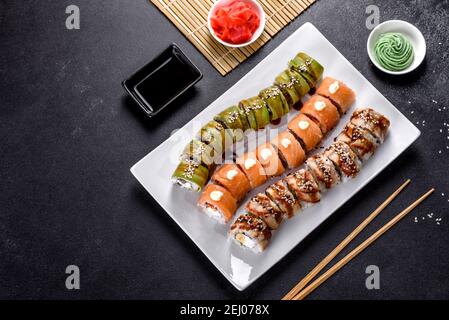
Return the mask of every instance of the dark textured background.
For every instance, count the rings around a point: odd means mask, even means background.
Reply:
[[[206,298],[215,299],[240,298],[277,299],[290,288],[394,189],[409,177],[414,182],[362,235],[362,240],[429,187],[436,186],[437,192],[413,213],[311,295],[311,299],[357,298],[362,299],[417,298],[421,299],[449,298],[449,223],[448,132],[443,123],[449,123],[448,76],[448,1],[362,1],[320,0],[281,32],[261,50],[226,77],[222,77],[156,8],[145,0],[72,0],[68,1],[32,0],[26,1],[0,0],[0,298]],[[250,70],[289,35],[306,21],[310,21],[395,105],[422,130],[422,137],[389,167],[256,283],[243,293],[236,291],[128,172],[131,166],[167,138],[172,130],[181,127]],[[124,93],[120,82],[171,43],[175,41],[204,73],[204,78],[187,97],[153,120],[145,119]],[[370,4],[378,4],[382,20],[401,19],[414,23],[423,33],[427,41],[427,59],[417,72],[403,77],[390,77],[375,70],[369,62],[365,48],[369,31],[365,27],[365,7]],[[65,28],[65,7],[75,3],[81,8],[81,31],[70,31]],[[81,268],[81,291],[65,290],[65,267],[74,263]],[[381,290],[365,289],[365,267],[371,264],[379,265],[381,272]],[[434,218],[413,223],[414,218],[432,213]],[[439,226],[434,222],[435,216],[444,218]]]

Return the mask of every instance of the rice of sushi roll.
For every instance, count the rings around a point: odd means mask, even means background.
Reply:
[[[255,196],[247,203],[246,208],[247,211],[263,219],[270,229],[274,230],[278,228],[283,218],[283,214],[274,202],[265,194],[260,193]]]
[[[305,169],[301,169],[287,176],[285,180],[289,188],[298,200],[305,202],[304,205],[307,205],[311,203],[315,203],[320,201],[321,197],[320,188],[313,175],[309,170]]]
[[[301,108],[301,112],[305,114],[310,118],[315,119],[324,135],[335,127],[338,123],[340,119],[340,115],[336,106],[328,99],[324,97],[317,95],[313,95],[308,101],[304,103],[303,107]]]
[[[272,236],[271,231],[264,221],[264,220],[250,213],[246,213],[239,216],[233,224],[231,225],[229,234],[232,238],[237,244],[246,248],[250,249],[256,253],[259,253],[265,250]]]
[[[245,197],[246,193],[250,191],[251,187],[248,179],[244,173],[241,170],[238,165],[234,164],[225,164],[217,169],[214,173],[211,178],[215,183],[220,185],[227,189],[233,196],[239,202]]]
[[[210,217],[222,224],[224,224],[231,220],[234,214],[237,209],[237,201],[230,192],[221,186],[216,184],[210,183],[205,188],[200,197],[198,201],[198,206]]]
[[[322,82],[318,88],[316,93],[327,98],[332,101],[339,110],[340,113],[343,114],[347,112],[351,106],[355,101],[356,96],[352,89],[351,89],[341,81],[334,79],[330,77],[325,77]]]
[[[310,170],[310,171],[314,176],[317,182],[319,183],[321,191],[326,189],[330,189],[339,183],[340,183],[340,176],[332,161],[328,159],[325,155],[321,153],[311,157],[306,161],[306,164]]]
[[[377,141],[371,133],[365,129],[354,125],[352,123],[348,123],[340,134],[336,140],[341,141],[349,145],[350,147],[357,155],[362,161],[366,161],[372,156],[378,145]]]
[[[266,193],[270,198],[279,208],[283,213],[283,218],[286,219],[293,217],[301,209],[301,205],[299,201],[297,201],[295,197],[289,189],[285,182],[282,179],[267,188]]]
[[[171,179],[173,183],[185,189],[192,190],[190,191],[200,192],[204,185],[206,184],[209,177],[209,172],[208,168],[193,160],[182,160],[174,172]]]
[[[274,147],[278,150],[279,155],[284,163],[289,168],[295,168],[304,162],[306,156],[304,150],[301,145],[298,141],[293,135],[290,131],[286,130],[275,137],[271,142]]]
[[[378,142],[383,143],[389,127],[390,126],[390,122],[386,117],[370,108],[357,108],[351,117],[351,123],[359,127],[367,130],[377,138]]]
[[[358,157],[347,144],[341,141],[336,141],[324,151],[325,156],[331,160],[340,171],[343,178],[351,178],[355,176],[360,171],[361,167],[361,162]]]
[[[306,152],[308,152],[316,147],[321,141],[323,137],[321,130],[317,124],[307,116],[301,113],[288,123],[288,128],[300,142],[304,147]]]

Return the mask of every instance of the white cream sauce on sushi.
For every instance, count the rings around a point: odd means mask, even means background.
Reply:
[[[231,181],[238,175],[238,172],[236,170],[232,169],[230,170],[226,173],[226,178]]]
[[[329,87],[329,91],[331,94],[335,94],[339,89],[340,88],[339,83],[340,82],[336,81],[332,83]]]
[[[298,122],[298,127],[303,130],[306,130],[310,125],[308,121],[307,121],[302,120]]]
[[[251,168],[255,165],[256,165],[256,161],[255,160],[250,158],[250,159],[245,160],[244,165],[247,170]]]
[[[210,198],[215,201],[220,201],[222,199],[223,195],[224,194],[220,191],[214,191],[210,193]]]
[[[261,152],[261,157],[265,160],[266,160],[270,157],[272,156],[272,151],[270,149],[264,148]]]
[[[324,101],[319,101],[315,102],[314,106],[317,111],[321,111],[326,108],[326,105]]]
[[[288,148],[290,146],[291,142],[288,138],[283,138],[285,139],[282,139],[281,143],[284,148]]]

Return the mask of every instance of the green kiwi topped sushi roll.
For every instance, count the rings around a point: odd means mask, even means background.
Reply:
[[[266,104],[269,109],[270,113],[270,119],[271,121],[279,119],[283,116],[289,112],[289,107],[287,101],[282,92],[278,87],[273,85],[259,92],[259,96]]]
[[[214,117],[214,120],[224,125],[228,130],[229,128],[229,133],[233,136],[234,142],[240,141],[243,139],[243,135],[244,131],[248,129],[247,119],[242,119],[242,115],[238,106],[231,106],[226,109]]]

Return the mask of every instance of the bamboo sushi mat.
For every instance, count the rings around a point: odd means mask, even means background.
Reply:
[[[243,48],[229,48],[224,46],[219,43],[210,35],[207,24],[207,19],[209,10],[215,1],[212,0],[150,0],[192,43],[223,76],[230,72],[254,53],[289,23],[317,0],[259,0],[266,14],[266,25],[264,33],[260,36],[258,40],[251,45]]]

